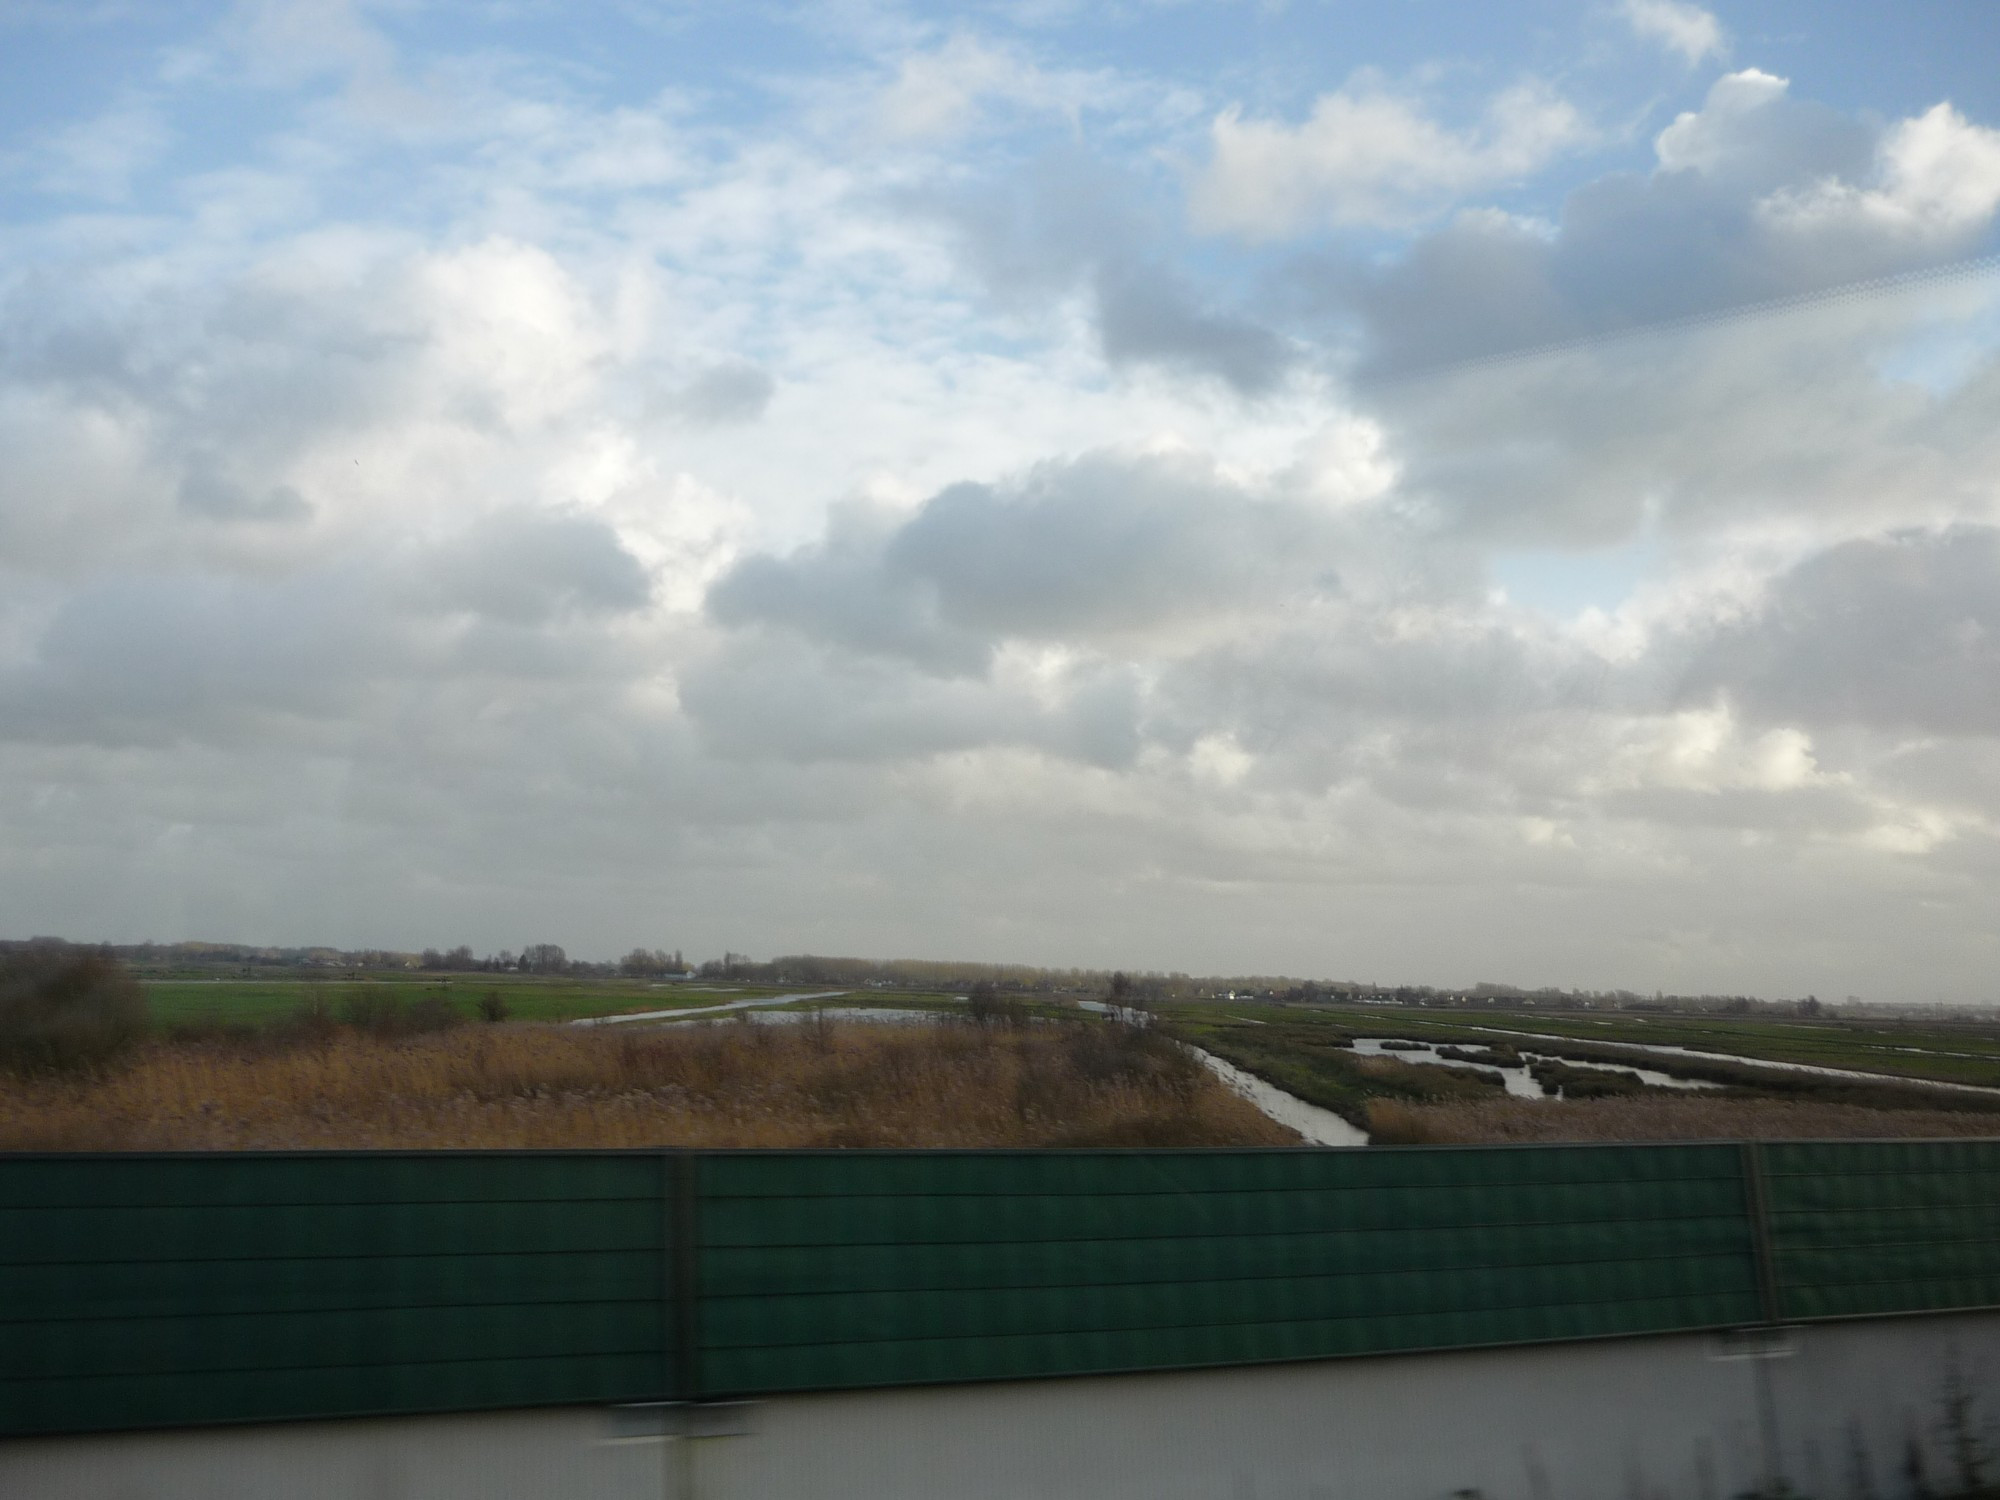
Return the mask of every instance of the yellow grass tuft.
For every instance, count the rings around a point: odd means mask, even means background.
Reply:
[[[99,1077],[0,1079],[0,1150],[61,1150],[429,1148],[1246,1146],[1298,1142],[1163,1040],[1121,1027],[1076,1024],[1006,1030],[959,1025],[870,1026],[819,1021],[783,1026],[728,1023],[634,1032],[491,1024],[395,1040],[342,1030],[316,1038],[159,1042]]]

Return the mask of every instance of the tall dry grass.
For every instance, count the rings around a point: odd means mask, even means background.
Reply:
[[[1006,1029],[951,1025],[893,1027],[830,1023],[822,1019],[791,1027],[732,1023],[624,1033],[546,1026],[492,1025],[403,1037],[371,1036],[346,1027],[276,1039],[216,1038],[151,1044],[124,1065],[93,1077],[0,1079],[0,1150],[63,1150],[426,1148],[1190,1146],[1295,1144],[1297,1138],[1229,1091],[1171,1044],[1131,1028],[1083,1024]]]
[[[1422,1104],[1376,1099],[1366,1109],[1372,1143],[1384,1145],[1597,1142],[1719,1139],[1912,1138],[2000,1135],[2000,1115],[1953,1110],[1879,1109],[1807,1100],[1646,1095],[1572,1100],[1491,1099],[1487,1101]]]

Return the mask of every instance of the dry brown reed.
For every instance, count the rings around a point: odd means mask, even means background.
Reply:
[[[1572,1100],[1493,1099],[1488,1101],[1417,1104],[1388,1100],[1371,1100],[1366,1113],[1372,1142],[1386,1145],[1658,1141],[1708,1139],[1921,1138],[2000,1135],[2000,1115],[1951,1110],[1881,1109],[1805,1100],[1652,1095]]]
[[[1237,1097],[1165,1040],[1123,1027],[1076,1024],[1001,1029],[948,1024],[900,1026],[842,1024],[820,1019],[789,1026],[730,1023],[623,1032],[550,1026],[490,1025],[401,1038],[368,1036],[346,1028],[279,1039],[221,1039],[151,1043],[123,1065],[92,1077],[0,1079],[0,1150],[63,1150],[429,1148],[1191,1146],[1295,1144],[1298,1139]]]

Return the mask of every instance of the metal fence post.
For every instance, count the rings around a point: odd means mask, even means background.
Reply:
[[[699,1155],[686,1150],[674,1150],[666,1154],[668,1195],[665,1208],[669,1238],[667,1264],[669,1315],[667,1323],[671,1343],[670,1393],[673,1400],[688,1402],[700,1397],[699,1324]]]
[[[1776,1325],[1782,1318],[1772,1245],[1767,1182],[1761,1142],[1746,1139],[1740,1146],[1747,1212],[1750,1227],[1760,1310],[1764,1325]]]

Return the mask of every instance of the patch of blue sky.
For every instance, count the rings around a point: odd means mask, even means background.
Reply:
[[[82,0],[60,5],[16,6],[0,0],[0,140],[15,151],[59,122],[89,118],[113,107],[134,90],[157,82],[162,51],[199,35],[225,11],[221,4],[151,5],[123,7],[94,6]]]
[[[2000,8],[1983,0],[1942,0],[1916,5],[1883,5],[1877,0],[1819,0],[1806,7],[1794,0],[1727,0],[1713,8],[1734,38],[1733,66],[1751,65],[1790,78],[1811,80],[1811,97],[1845,111],[1873,111],[1891,119],[1916,115],[1945,97],[1974,118],[1989,119],[2000,112]]]
[[[2000,265],[1974,280],[1932,294],[1942,302],[1938,316],[1927,320],[1875,361],[1877,371],[1885,381],[1912,383],[1941,398],[1952,394],[1994,363],[2000,352]]]
[[[1657,538],[1648,530],[1620,547],[1590,550],[1533,549],[1499,553],[1489,560],[1488,573],[1493,585],[1504,592],[1510,602],[1562,620],[1574,619],[1593,609],[1610,615],[1631,598],[1639,586],[1660,569],[1664,553]]]

